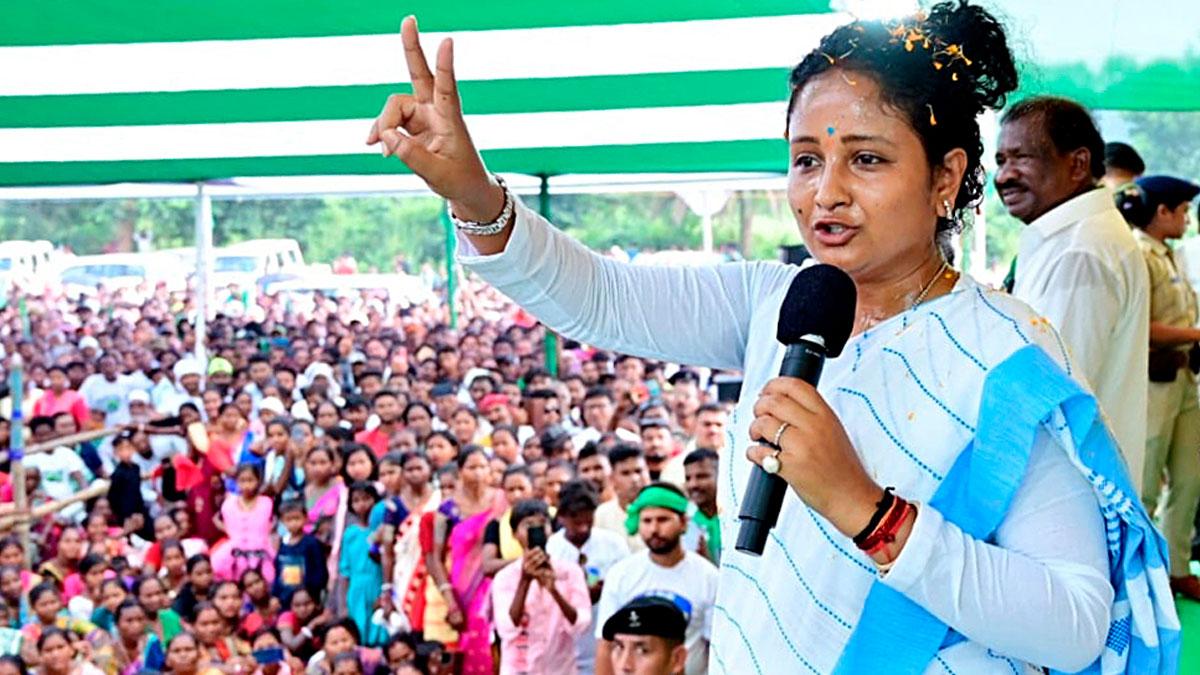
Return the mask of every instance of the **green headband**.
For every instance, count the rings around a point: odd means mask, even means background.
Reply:
[[[634,501],[627,509],[626,530],[630,536],[637,534],[641,510],[650,507],[662,508],[677,512],[682,515],[686,514],[688,507],[688,499],[680,494],[667,488],[659,486],[651,486],[642,490]]]

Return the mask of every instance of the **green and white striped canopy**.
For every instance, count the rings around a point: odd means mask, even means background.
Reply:
[[[719,0],[157,0],[11,0],[0,5],[0,186],[86,184],[132,181],[195,181],[228,177],[396,173],[403,167],[363,144],[368,125],[388,93],[408,88],[397,26],[405,14],[417,14],[429,53],[444,35],[454,34],[462,94],[470,124],[490,167],[499,171],[534,174],[729,171],[778,171],[784,169],[783,116],[787,69],[848,15],[902,13],[914,5],[908,0]],[[1179,0],[1133,3],[1122,0],[998,1],[1025,67],[1025,90],[1067,94],[1101,109],[1200,110],[1200,1]]]

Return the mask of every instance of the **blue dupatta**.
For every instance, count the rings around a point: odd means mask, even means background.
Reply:
[[[1000,524],[1025,473],[1036,432],[1044,423],[1056,431],[1073,462],[1093,486],[1107,531],[1111,581],[1115,592],[1107,641],[1101,656],[1081,673],[1109,675],[1119,673],[1176,673],[1179,659],[1180,628],[1168,582],[1166,546],[1138,500],[1116,446],[1100,418],[1096,402],[1038,347],[1031,345],[1018,350],[993,369],[985,379],[977,430],[971,445],[961,453],[929,504],[969,535],[986,541],[992,537]],[[861,617],[838,662],[835,673],[923,673],[942,648],[961,642],[964,638],[899,592],[877,581],[871,586]]]

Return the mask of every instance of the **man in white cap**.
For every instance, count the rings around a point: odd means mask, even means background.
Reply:
[[[203,410],[202,392],[203,382],[202,376],[203,370],[199,362],[195,358],[189,357],[176,362],[172,370],[176,384],[176,390],[172,395],[164,396],[159,405],[159,411],[165,414],[172,415],[178,414],[179,407],[186,402],[190,402],[196,405],[199,409]]]
[[[78,347],[84,361],[91,362],[97,358],[103,353],[98,340],[93,336],[87,335],[79,340]]]
[[[259,403],[257,411],[260,421],[264,427],[277,417],[285,416],[287,411],[282,401],[278,398],[274,396],[266,396]]]
[[[133,439],[135,450],[132,460],[139,468],[144,476],[149,476],[160,466],[162,461],[174,455],[186,453],[188,449],[187,441],[181,436],[171,434],[151,433],[154,427],[148,426],[150,422],[161,417],[151,406],[149,393],[139,389],[131,391],[128,397],[131,424],[138,425],[133,431]],[[143,481],[142,486],[143,498],[149,503],[155,503],[157,496],[157,487],[153,481]],[[109,446],[103,457],[110,474],[115,465],[113,460],[111,444],[113,439],[109,439]]]

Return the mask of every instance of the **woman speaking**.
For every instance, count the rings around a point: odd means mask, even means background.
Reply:
[[[729,506],[722,524],[727,541],[735,538],[736,515],[753,462],[779,474],[791,488],[762,558],[727,549],[722,555],[710,655],[713,672],[1012,673],[1031,667],[1058,671],[1175,672],[1179,629],[1167,583],[1162,540],[1149,523],[1093,400],[1071,377],[1072,365],[1053,329],[1023,304],[981,286],[952,268],[938,243],[983,196],[979,113],[1001,106],[1018,81],[1003,27],[984,9],[955,1],[934,6],[929,14],[886,23],[859,21],[835,29],[793,69],[787,120],[788,198],[804,242],[817,260],[846,271],[858,289],[854,331],[841,356],[827,362],[820,387],[777,376],[784,348],[774,339],[780,305],[798,268],[765,262],[702,267],[634,267],[594,255],[520,203],[484,166],[464,123],[453,68],[453,44],[442,42],[432,72],[419,45],[415,19],[407,18],[401,30],[414,93],[390,97],[366,139],[406,164],[448,202],[460,236],[460,260],[551,327],[575,339],[643,357],[744,371],[744,395],[730,423],[750,461],[722,461],[719,485]]]

